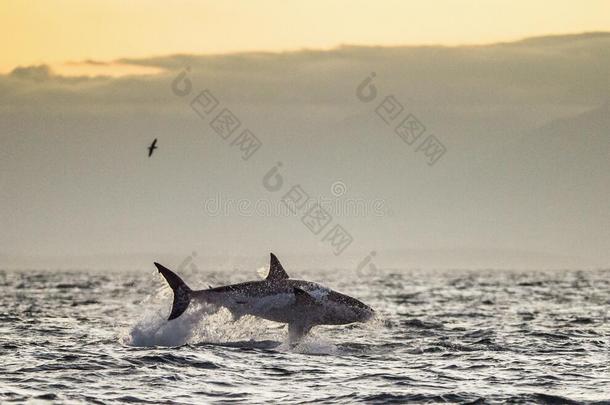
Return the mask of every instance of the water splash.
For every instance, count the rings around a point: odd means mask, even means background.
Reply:
[[[285,334],[284,328],[275,323],[248,316],[235,320],[229,311],[223,308],[219,309],[205,304],[194,304],[184,314],[175,320],[169,321],[160,310],[156,311],[145,312],[133,325],[121,331],[119,339],[125,345],[140,347],[165,346],[173,347],[187,344],[208,343],[215,343],[222,344],[226,343],[275,339],[282,340]]]
[[[134,325],[121,332],[120,337],[120,341],[126,345],[140,347],[165,346],[180,346],[191,342],[196,336],[198,331],[204,322],[207,309],[201,306],[188,311],[179,318],[170,322],[162,315],[160,311],[146,312],[138,319]]]

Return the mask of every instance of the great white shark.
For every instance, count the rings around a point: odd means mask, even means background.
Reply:
[[[159,263],[154,263],[173,291],[174,296],[172,308],[168,321],[175,319],[182,315],[192,301],[228,308],[235,320],[244,315],[250,315],[277,322],[288,324],[289,342],[296,342],[310,331],[315,325],[340,325],[367,321],[373,317],[374,309],[356,299],[313,282],[301,280],[290,279],[288,275],[275,255],[271,253],[269,272],[265,280],[247,282],[200,290],[191,290],[179,276]]]

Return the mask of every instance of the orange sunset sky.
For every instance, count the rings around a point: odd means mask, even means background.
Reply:
[[[576,4],[568,0],[545,1],[537,0],[463,0],[395,1],[371,2],[356,0],[327,1],[323,0],[296,1],[274,0],[252,1],[132,0],[50,0],[5,0],[0,3],[0,35],[2,46],[0,57],[0,73],[6,73],[17,67],[44,63],[65,74],[101,71],[107,73],[117,67],[83,66],[74,63],[86,60],[112,60],[123,57],[137,57],[181,53],[215,54],[248,51],[279,51],[305,48],[328,49],[342,44],[385,45],[442,44],[447,45],[490,43],[541,35],[610,30],[610,2],[606,0],[589,0]]]

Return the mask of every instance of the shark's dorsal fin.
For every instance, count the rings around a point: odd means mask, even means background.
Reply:
[[[274,281],[286,279],[290,279],[288,275],[275,255],[272,252],[270,255],[270,265],[269,272],[266,278],[267,281]]]
[[[296,300],[296,304],[300,306],[308,306],[315,305],[318,303],[317,302],[313,296],[312,296],[307,292],[297,287],[294,287],[293,289],[295,296]]]

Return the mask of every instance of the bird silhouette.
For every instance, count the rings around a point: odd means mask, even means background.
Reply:
[[[155,138],[151,145],[148,148],[149,153],[148,154],[149,159],[152,155],[155,149],[157,148],[156,144],[157,142],[157,138]]]

